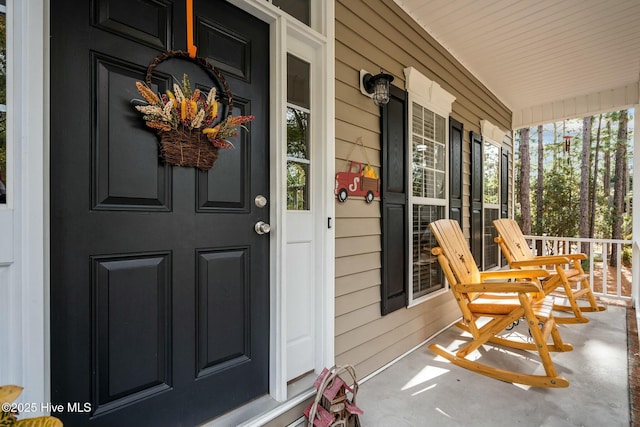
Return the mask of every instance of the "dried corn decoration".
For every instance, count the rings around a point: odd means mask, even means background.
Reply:
[[[202,170],[210,169],[218,157],[218,150],[233,148],[230,139],[239,135],[240,129],[248,130],[245,124],[253,120],[254,115],[232,116],[233,105],[231,92],[222,74],[204,59],[193,56],[183,51],[170,51],[158,55],[147,68],[146,82],[136,82],[136,87],[143,99],[132,100],[133,105],[142,115],[147,127],[154,129],[160,138],[160,155],[166,163],[179,166],[196,167]],[[152,89],[152,72],[160,62],[171,58],[186,59],[203,67],[215,83],[211,89],[203,92],[200,88],[193,88],[188,75],[184,74],[181,83],[174,83],[172,89],[157,95]]]

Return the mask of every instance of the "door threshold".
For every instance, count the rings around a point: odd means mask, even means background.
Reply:
[[[291,399],[302,393],[303,393],[312,388],[317,376],[313,370],[312,370],[294,379],[287,383],[287,398]]]

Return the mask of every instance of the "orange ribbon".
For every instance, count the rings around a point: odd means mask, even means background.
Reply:
[[[191,58],[195,58],[196,56],[197,47],[193,43],[193,0],[186,0],[186,16],[187,20],[186,24],[187,38],[187,50]]]

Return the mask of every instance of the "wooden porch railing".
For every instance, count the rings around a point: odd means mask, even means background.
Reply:
[[[584,253],[588,256],[583,265],[584,270],[589,273],[592,290],[597,296],[631,302],[633,295],[633,284],[638,283],[638,278],[633,278],[632,259],[632,240],[574,238],[542,236],[525,236],[530,243],[533,253],[537,255],[550,255],[562,253]],[[613,266],[610,265],[611,248],[616,248]]]

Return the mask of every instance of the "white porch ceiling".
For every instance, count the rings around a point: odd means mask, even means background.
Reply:
[[[640,0],[393,0],[401,7],[511,109],[515,117],[538,106],[555,104],[616,90],[633,87],[631,104],[638,103],[637,94],[640,77]]]

